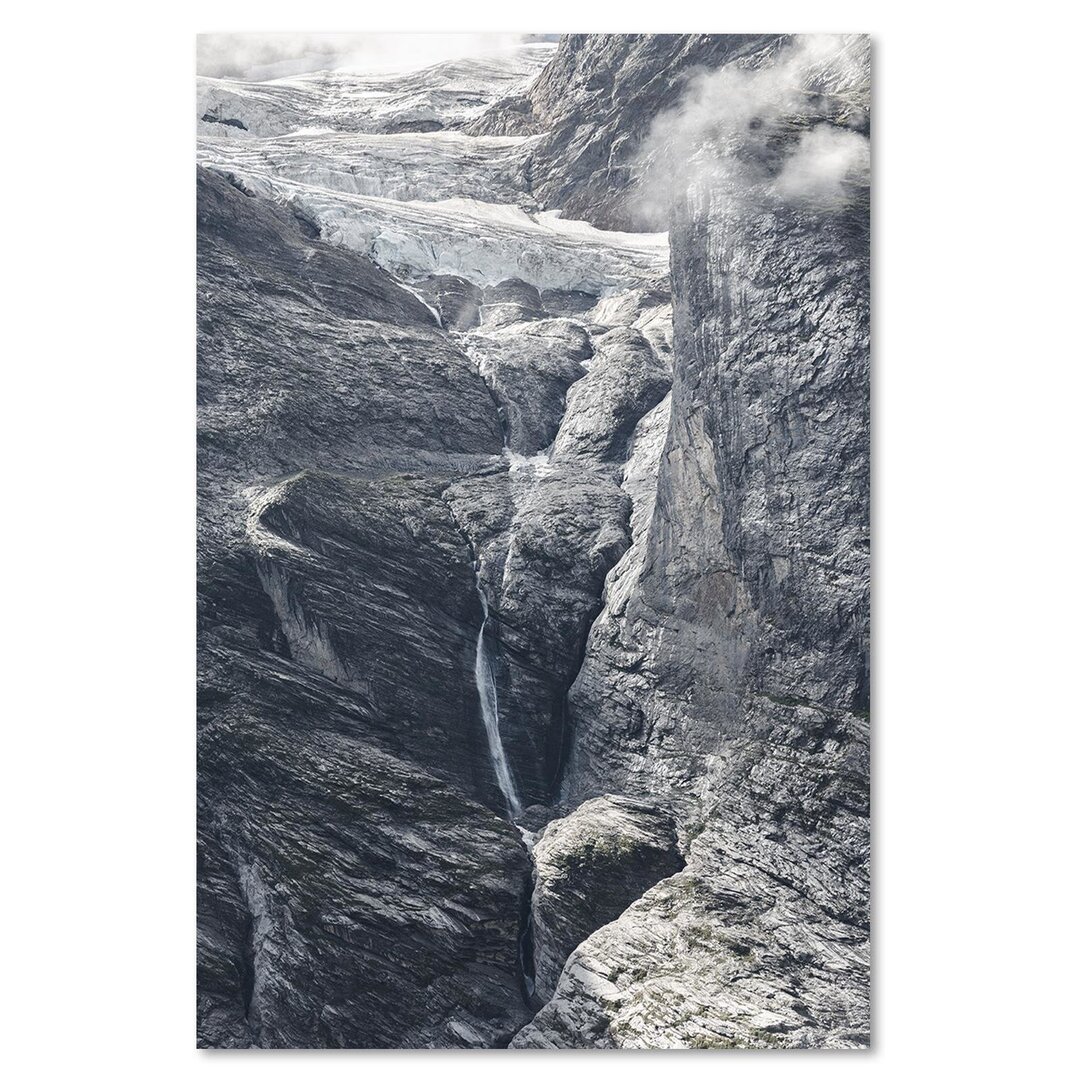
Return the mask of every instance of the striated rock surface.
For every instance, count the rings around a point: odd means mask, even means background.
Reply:
[[[470,133],[490,135],[539,135],[530,162],[534,196],[544,205],[561,207],[566,216],[586,220],[606,229],[641,228],[640,210],[633,205],[633,187],[641,177],[640,152],[655,116],[681,101],[689,78],[702,70],[713,69],[784,40],[782,35],[690,35],[564,35],[552,60],[523,93],[500,98],[468,126]]]
[[[606,796],[585,802],[568,815],[547,825],[534,849],[535,883],[532,901],[532,925],[536,992],[543,1001],[550,1000],[564,965],[571,952],[593,932],[614,919],[659,880],[676,872],[684,865],[677,849],[673,818],[653,806],[621,797]]]
[[[506,1040],[525,1018],[517,972],[520,896],[529,867],[519,836],[506,821],[484,744],[472,669],[481,614],[468,546],[440,495],[454,477],[501,448],[498,420],[486,389],[465,355],[442,336],[426,306],[365,260],[308,238],[287,211],[243,194],[214,173],[199,173],[200,376],[199,695],[199,1041],[208,1046],[306,1046],[487,1045]]]
[[[525,1017],[516,976],[518,900],[528,861],[511,826],[481,805],[464,800],[458,788],[379,748],[345,695],[332,695],[315,678],[292,689],[287,681],[300,679],[282,662],[273,694],[264,691],[258,708],[233,701],[202,735],[199,762],[202,787],[213,786],[200,837],[199,1039],[206,1046],[304,1047],[489,1045],[507,1040]],[[314,713],[319,722],[297,723]]]
[[[670,375],[639,331],[560,319],[528,319],[489,331],[485,305],[481,325],[460,340],[487,380],[503,421],[511,462],[508,472],[477,474],[450,486],[445,495],[477,555],[480,579],[491,600],[492,634],[497,647],[495,675],[504,716],[503,735],[527,801],[554,801],[569,739],[565,695],[581,665],[587,632],[598,612],[605,578],[629,545],[632,502],[622,484],[631,433],[670,388]],[[521,283],[506,283],[518,303],[540,304]],[[528,452],[550,440],[551,446],[527,458],[516,449]],[[494,298],[501,309],[509,292],[497,291]],[[622,313],[628,320],[638,314],[633,305]]]
[[[629,439],[639,420],[664,397],[671,385],[670,375],[640,331],[627,327],[612,330],[599,338],[587,376],[572,388],[567,400],[567,413],[553,446],[553,457],[558,460],[590,459],[602,462],[623,462],[626,458]]]
[[[589,333],[581,324],[565,319],[516,322],[489,330],[491,305],[484,303],[484,329],[470,334],[465,347],[488,385],[499,407],[509,449],[524,456],[533,455],[552,444],[562,422],[568,388],[587,373],[583,363],[594,355]]]
[[[216,168],[198,171],[199,275],[199,1042],[207,1046],[504,1046],[527,1019],[520,954],[531,867],[520,835],[509,823],[487,744],[475,676],[482,586],[493,607],[489,641],[506,719],[502,722],[511,765],[530,801],[551,801],[565,745],[565,692],[576,671],[607,572],[625,548],[629,506],[615,467],[569,472],[510,453],[503,436],[532,454],[556,438],[567,392],[592,354],[592,324],[567,317],[591,311],[600,296],[497,273],[503,256],[492,250],[490,275],[424,277],[429,265],[408,243],[394,247],[398,277],[334,239],[325,222],[263,180],[283,170],[277,147],[253,136],[244,155],[203,148]],[[499,227],[525,239],[542,269],[583,250],[635,274],[619,239],[555,229],[496,215]],[[650,275],[663,244],[642,242]]]
[[[868,191],[858,165],[868,154],[868,58],[865,38],[802,41],[775,35],[575,35],[496,65],[464,63],[373,82],[343,73],[202,89],[199,179],[199,1043],[206,1046],[857,1047],[868,1045],[869,410]],[[510,823],[477,685],[481,642],[497,711],[497,736],[524,812]]]
[[[584,665],[570,695],[572,742],[562,795],[571,804],[604,791],[670,799],[677,808],[687,866],[586,942],[570,959],[553,1000],[514,1041],[521,1046],[866,1046],[868,1039],[868,677],[869,408],[868,203],[864,186],[846,183],[829,201],[780,199],[768,181],[748,186],[728,171],[702,174],[678,204],[671,236],[675,332],[671,424],[660,464],[653,517],[617,587],[608,586],[609,606],[593,627]]]

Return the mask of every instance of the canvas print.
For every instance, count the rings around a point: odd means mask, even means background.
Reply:
[[[835,1049],[869,1046],[869,435],[870,43],[864,35],[203,34],[197,41],[198,728],[197,1045],[207,1048]]]

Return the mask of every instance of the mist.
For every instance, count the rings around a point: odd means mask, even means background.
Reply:
[[[673,199],[683,195],[690,185],[703,181],[722,183],[734,194],[772,196],[787,202],[811,201],[822,206],[841,201],[851,185],[868,181],[870,162],[867,111],[869,92],[869,41],[864,35],[800,35],[771,53],[756,56],[744,66],[733,64],[691,78],[678,105],[655,118],[638,159],[642,179],[637,204],[644,219],[666,223]]]
[[[317,71],[354,69],[368,73],[388,73],[418,69],[443,61],[497,54],[518,46],[531,36],[520,34],[494,33],[207,33],[197,35],[197,74],[208,77],[264,81]]]

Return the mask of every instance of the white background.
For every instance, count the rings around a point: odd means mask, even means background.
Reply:
[[[456,1077],[480,1073],[837,1075],[1063,1075],[1070,1067],[1077,1006],[1075,846],[1076,388],[1076,26],[1051,4],[1011,5],[1006,22],[991,5],[823,3],[431,3],[217,3],[186,4],[21,5],[4,27],[4,496],[5,676],[2,1062],[11,1077],[91,1074],[168,1077],[195,1072],[425,1071]],[[869,31],[874,37],[874,759],[874,1049],[868,1053],[515,1054],[195,1053],[193,1023],[194,305],[193,98],[194,32],[258,29],[480,31]]]

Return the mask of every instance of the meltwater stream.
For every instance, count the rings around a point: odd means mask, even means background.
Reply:
[[[523,809],[510,770],[500,735],[497,692],[492,665],[489,655],[485,635],[489,617],[488,603],[478,578],[477,589],[482,605],[483,617],[477,641],[475,665],[475,678],[490,754],[498,784],[508,806],[512,820],[519,817]]]

